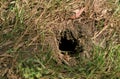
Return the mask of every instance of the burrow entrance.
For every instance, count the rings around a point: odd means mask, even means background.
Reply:
[[[68,29],[67,29],[65,30],[64,30],[60,33],[61,37],[59,41],[59,49],[62,51],[72,52],[72,53],[77,51],[80,50],[82,51],[83,50],[82,46],[80,46],[78,39],[76,39],[72,31]]]

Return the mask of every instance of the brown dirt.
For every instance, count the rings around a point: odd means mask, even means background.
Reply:
[[[71,57],[75,54],[79,52],[79,54],[88,58],[90,57],[90,52],[92,48],[94,45],[102,47],[103,49],[106,48],[107,44],[107,42],[111,39],[109,39],[111,35],[115,30],[111,28],[110,22],[111,22],[110,16],[112,16],[113,10],[107,6],[107,1],[102,1],[101,3],[101,0],[98,1],[94,0],[94,2],[92,2],[92,1],[88,3],[86,2],[85,4],[87,5],[86,8],[80,17],[75,19],[70,19],[68,18],[61,22],[58,26],[54,26],[52,29],[52,36],[47,37],[47,40],[49,44],[52,48],[55,53],[55,56],[57,60],[61,61],[61,60],[69,63],[70,59],[72,59]],[[69,59],[65,59],[65,57],[64,57],[66,53],[64,54],[61,53],[63,52],[67,52],[68,54]],[[97,5],[99,1],[100,1],[99,5]]]

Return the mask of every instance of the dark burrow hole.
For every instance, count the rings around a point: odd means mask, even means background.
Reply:
[[[74,56],[72,55],[77,55],[85,50],[83,50],[83,45],[81,44],[80,43],[78,39],[80,37],[76,38],[75,39],[75,34],[73,34],[73,32],[68,29],[63,31],[59,34],[61,35],[59,42],[59,49],[63,52],[61,53],[68,52],[68,54]]]
[[[67,30],[62,32],[61,31],[61,36],[59,44],[59,49],[62,51],[67,51],[71,52],[75,51],[75,49],[77,45],[77,41],[74,37],[71,31]]]
[[[77,43],[76,41],[65,39],[67,38],[61,38],[61,42],[60,40],[61,43],[59,43],[59,49],[62,51],[74,51],[76,47]]]

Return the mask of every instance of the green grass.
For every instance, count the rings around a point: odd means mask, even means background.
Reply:
[[[111,28],[116,29],[112,32],[107,32],[111,34],[108,36],[110,39],[106,42],[108,43],[106,48],[103,48],[98,46],[94,46],[93,50],[90,53],[90,58],[79,56],[75,58],[79,61],[78,62],[75,66],[69,66],[63,63],[62,64],[58,64],[55,60],[53,56],[53,52],[51,48],[48,44],[45,43],[45,38],[50,35],[53,34],[52,29],[51,31],[52,26],[60,26],[62,21],[67,20],[70,15],[69,13],[73,10],[73,5],[75,8],[78,3],[81,3],[80,5],[82,5],[81,1],[76,2],[73,0],[38,0],[34,1],[24,0],[23,1],[17,0],[11,1],[5,0],[1,0],[0,3],[0,21],[0,53],[2,52],[6,55],[4,56],[0,55],[0,62],[2,62],[5,58],[3,58],[8,56],[8,55],[12,56],[12,61],[14,62],[8,62],[8,65],[12,63],[12,64],[5,74],[1,72],[5,71],[0,68],[0,73],[1,79],[16,79],[20,78],[24,79],[119,79],[120,77],[120,46],[119,42],[120,36],[119,27],[120,21],[119,16],[120,18],[120,5],[118,1],[116,7],[114,3],[107,1],[111,4],[107,5],[110,6],[115,9],[114,10],[113,14],[110,19],[110,24],[107,24],[112,26]],[[98,30],[102,30],[104,27],[103,28],[104,22],[100,20],[96,26]],[[118,42],[115,41],[118,40]]]
[[[102,49],[99,47],[95,47],[92,53],[92,57],[89,59],[81,59],[81,60],[78,65],[74,66],[71,67],[64,64],[60,65],[56,65],[58,64],[50,57],[52,55],[49,55],[50,52],[46,55],[47,54],[43,55],[46,59],[40,59],[42,58],[41,55],[38,57],[34,56],[36,57],[29,58],[21,62],[18,66],[18,68],[23,76],[24,77],[29,79],[40,78],[50,78],[57,79],[55,78],[66,79],[70,78],[77,79],[81,78],[90,79],[116,79],[120,77],[119,75],[120,75],[120,57],[119,53],[120,51],[120,45],[116,45],[116,46],[110,48],[110,50],[106,50]]]

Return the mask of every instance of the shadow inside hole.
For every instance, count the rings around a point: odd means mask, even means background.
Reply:
[[[59,48],[63,53],[66,52],[70,55],[73,55],[71,56],[76,55],[77,55],[82,52],[84,51],[83,48],[82,44],[80,44],[79,40],[75,38],[74,34],[68,29],[65,30],[61,32],[61,37],[59,41]]]
[[[61,51],[65,51],[72,52],[74,51],[77,45],[77,39],[75,39],[75,37],[71,30],[67,29],[61,32],[61,37],[59,43],[59,48]]]
[[[59,44],[59,49],[62,51],[74,51],[77,45],[77,41],[72,39],[70,40],[69,38],[69,41],[66,37],[62,37]]]

